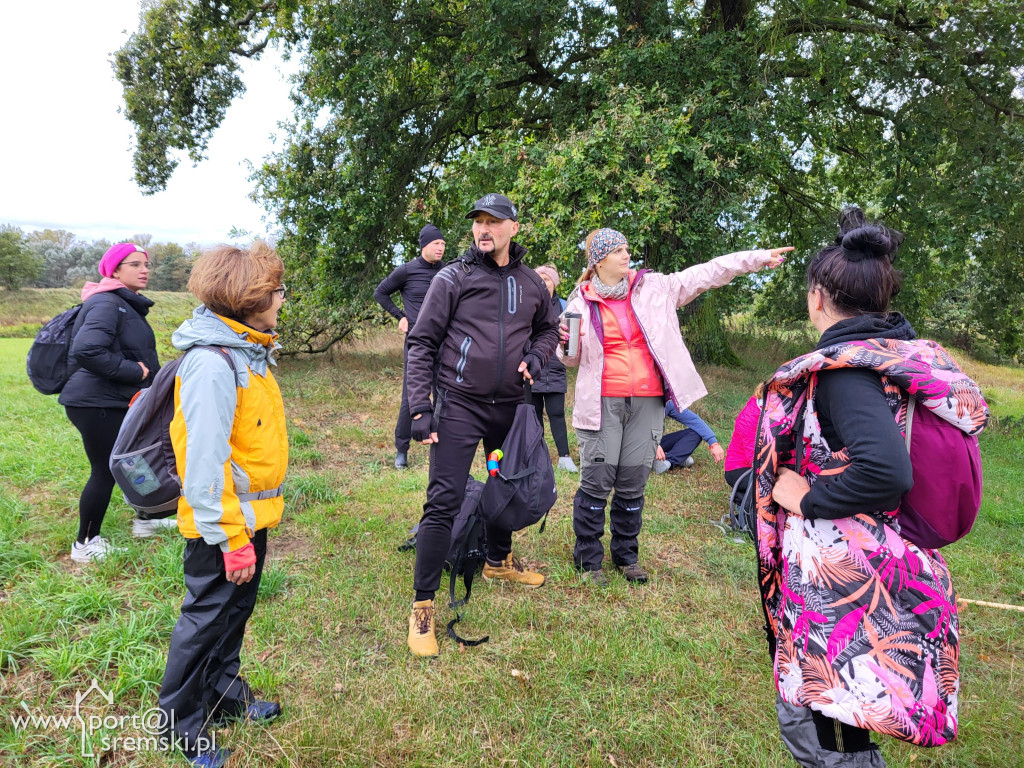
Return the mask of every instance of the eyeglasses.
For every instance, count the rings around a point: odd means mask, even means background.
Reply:
[[[122,262],[122,266],[126,266],[130,267],[134,269],[138,269],[141,267],[148,269],[151,264],[147,261],[134,261],[132,262]]]
[[[281,298],[284,299],[286,298],[286,290],[287,290],[285,285],[281,285],[280,287],[272,290],[272,293],[276,293],[280,294]]]

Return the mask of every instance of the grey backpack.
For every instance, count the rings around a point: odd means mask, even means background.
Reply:
[[[236,389],[239,384],[238,374],[230,351],[225,348],[213,346],[194,346],[185,353],[159,370],[151,386],[137,393],[132,400],[113,447],[109,461],[109,468],[127,503],[136,510],[140,519],[156,519],[170,517],[176,513],[181,490],[181,481],[177,474],[175,457],[169,431],[174,412],[174,396],[176,372],[186,356],[196,350],[210,350],[218,354],[230,368],[235,379]]]

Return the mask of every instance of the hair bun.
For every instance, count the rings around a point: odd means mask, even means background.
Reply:
[[[879,259],[888,257],[891,261],[904,238],[902,233],[888,228],[881,224],[869,222],[862,209],[857,206],[852,206],[843,210],[840,215],[840,231],[835,240],[836,245],[841,245],[848,261],[857,262],[867,258]]]
[[[847,260],[855,262],[867,258],[886,258],[896,250],[887,232],[883,229],[875,226],[862,226],[845,233],[842,238],[842,244]]]

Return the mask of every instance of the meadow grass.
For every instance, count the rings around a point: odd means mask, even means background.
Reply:
[[[439,659],[413,659],[404,647],[414,555],[397,550],[420,515],[427,479],[427,450],[413,446],[408,472],[393,471],[392,431],[402,379],[399,336],[381,331],[317,359],[282,359],[278,372],[288,414],[291,454],[285,520],[270,536],[268,566],[243,651],[243,673],[268,696],[283,701],[285,717],[268,729],[238,725],[217,733],[220,741],[237,749],[232,766],[792,766],[775,730],[774,694],[758,602],[753,547],[715,525],[726,511],[726,486],[705,447],[697,449],[695,468],[651,477],[640,556],[653,578],[634,588],[612,572],[608,590],[592,590],[572,570],[571,503],[578,476],[557,472],[559,498],[543,535],[533,528],[515,536],[515,552],[548,575],[548,584],[535,592],[477,581],[460,633],[492,638],[479,648],[459,649],[443,636]],[[96,681],[115,695],[113,705],[90,699],[96,713],[138,715],[154,707],[170,636],[184,593],[181,576],[182,539],[174,530],[143,541],[130,538],[130,510],[119,500],[111,504],[103,534],[128,551],[86,568],[73,567],[68,555],[77,524],[77,495],[89,471],[77,434],[55,401],[32,391],[23,370],[27,339],[0,339],[0,396],[4,421],[0,468],[0,759],[14,765],[181,765],[174,755],[117,751],[83,759],[76,729],[15,728],[10,716],[24,713],[73,714],[75,694]],[[946,748],[923,751],[886,738],[877,739],[890,766],[1008,766],[1024,764],[1024,614],[970,606],[961,610],[962,682],[959,738]],[[994,425],[981,436],[986,483],[982,513],[971,536],[945,550],[961,597],[1024,605],[1024,452],[1011,416],[1024,412],[1024,370],[978,364],[959,355],[993,400]],[[694,407],[727,444],[735,413],[784,355],[764,337],[737,335],[733,340],[743,368],[703,367],[710,394]],[[188,313],[174,303],[153,310],[165,329]],[[482,479],[485,467],[479,454],[473,471]]]

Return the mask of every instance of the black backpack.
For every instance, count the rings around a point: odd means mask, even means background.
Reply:
[[[231,353],[226,349],[214,346],[193,346],[179,357],[161,368],[148,389],[142,390],[133,398],[115,441],[109,461],[109,468],[127,503],[136,510],[140,519],[156,519],[169,517],[176,514],[181,487],[169,431],[174,412],[174,396],[176,372],[186,356],[198,349],[207,349],[217,353],[227,363],[235,378],[235,386],[239,385],[238,375]]]
[[[487,522],[512,531],[519,531],[545,518],[540,530],[544,530],[547,515],[557,499],[557,491],[552,463],[542,427],[531,401],[532,397],[529,385],[525,385],[525,402],[517,406],[513,422],[502,446],[502,455],[497,472],[488,477],[482,495],[482,509]]]
[[[737,480],[730,492],[729,507],[729,522],[734,531],[745,533],[752,541],[757,542],[757,531],[756,527],[757,519],[756,501],[754,495],[754,489],[755,477],[752,469],[747,469]]]
[[[35,338],[26,359],[26,368],[28,376],[35,389],[45,395],[57,394],[61,391],[77,368],[69,364],[71,346],[77,330],[76,323],[80,316],[83,304],[79,303],[53,318],[41,327]],[[123,324],[125,312],[118,312],[115,339],[119,336]]]
[[[447,625],[448,636],[454,641],[469,647],[476,646],[489,641],[489,635],[477,640],[470,640],[460,637],[453,628],[462,618],[461,608],[467,604],[471,595],[473,579],[486,561],[486,535],[483,516],[481,512],[481,497],[485,484],[469,475],[464,500],[453,522],[450,544],[444,567],[449,573],[449,584],[450,606],[456,615]],[[416,535],[419,528],[418,523],[410,532],[410,538],[398,548],[401,552],[416,548]],[[464,580],[465,596],[456,600],[456,585],[459,575]]]

